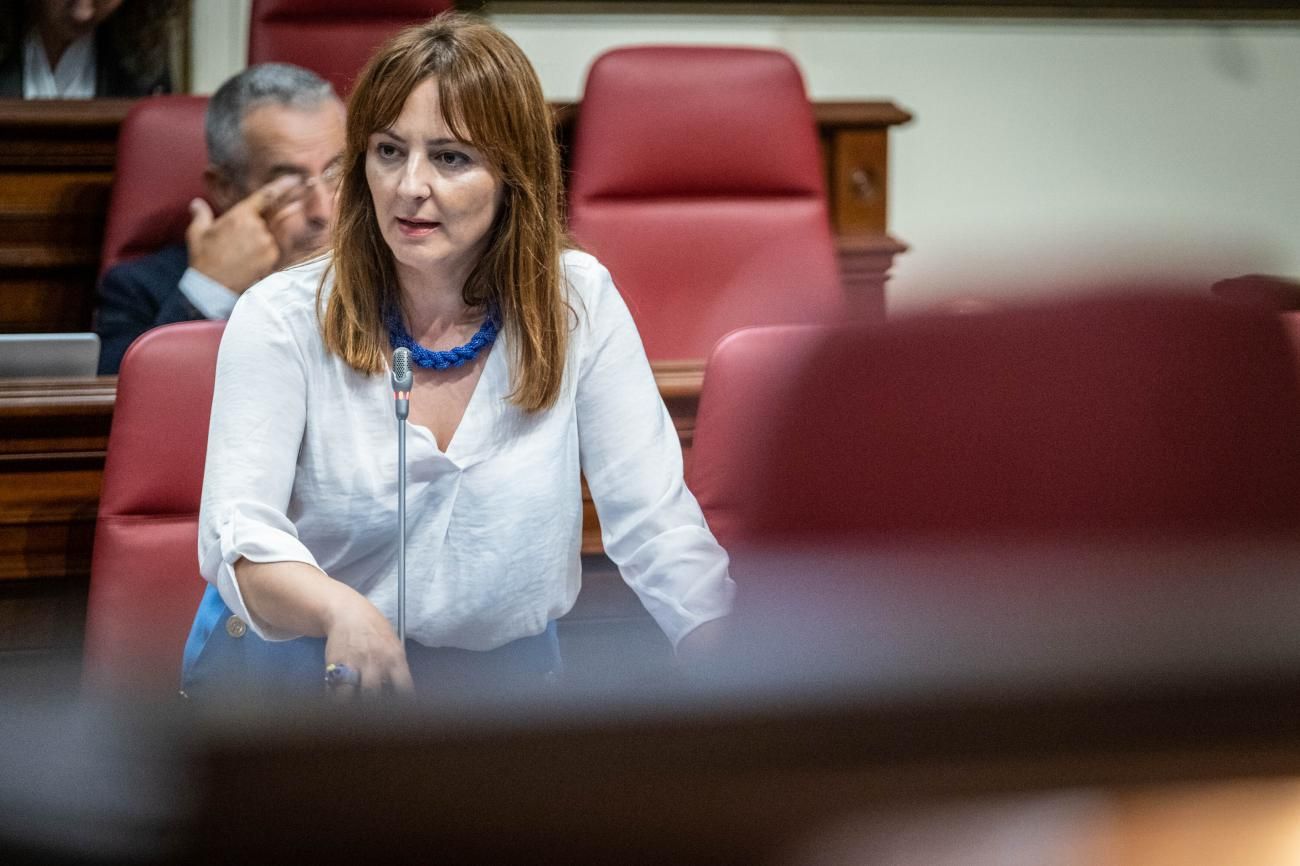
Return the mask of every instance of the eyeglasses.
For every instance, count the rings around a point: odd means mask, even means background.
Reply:
[[[340,160],[332,163],[328,166],[315,178],[309,178],[307,183],[319,182],[323,187],[332,192],[337,190],[341,183],[345,174],[342,161]]]

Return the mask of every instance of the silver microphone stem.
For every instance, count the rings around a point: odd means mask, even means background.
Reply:
[[[397,624],[399,641],[404,647],[406,639],[405,622],[406,588],[406,518],[405,514],[406,498],[406,424],[404,418],[400,417],[397,419],[398,433],[398,524],[399,530]]]
[[[394,404],[398,437],[398,537],[397,630],[400,643],[405,648],[406,634],[406,489],[407,472],[406,449],[406,420],[409,414],[409,398],[413,382],[410,349],[400,346],[394,351],[391,381],[394,394]]]

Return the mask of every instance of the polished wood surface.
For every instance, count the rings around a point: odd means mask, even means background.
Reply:
[[[87,379],[0,379],[0,652],[64,648],[80,644],[98,501],[116,389],[116,376]],[[689,455],[703,374],[703,362],[660,362],[651,366],[682,443],[685,455]],[[582,553],[592,555],[602,552],[597,514],[584,484],[584,520]]]
[[[0,380],[0,652],[60,649],[79,646],[84,622],[84,609],[98,499],[116,386],[115,376],[91,379],[48,379]]]
[[[115,99],[29,101],[0,99],[0,332],[86,331],[90,326],[104,223],[112,180],[118,128],[132,101]]]
[[[0,100],[0,332],[82,331],[91,329],[95,287],[114,164],[117,130],[132,102],[127,100],[46,101]],[[909,114],[890,102],[828,102],[813,104],[824,158],[832,225],[839,238],[843,280],[848,291],[864,315],[884,316],[884,287],[894,257],[907,247],[888,236],[888,131],[910,120]],[[561,144],[568,143],[581,103],[556,103],[555,107]]]

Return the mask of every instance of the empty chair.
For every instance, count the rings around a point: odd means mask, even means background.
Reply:
[[[1204,298],[1170,297],[1088,299],[965,316],[923,316],[874,330],[851,327],[768,327],[740,330],[720,342],[708,363],[695,432],[690,484],[723,546],[813,539],[886,545],[920,538],[958,539],[1126,536],[1195,537],[1300,529],[1300,390],[1288,336],[1276,315]]]
[[[197,566],[197,526],[217,351],[225,322],[203,321],[167,325],[146,333],[130,347],[122,364],[100,500],[93,555],[84,652],[84,684],[96,691],[163,693],[178,690],[183,647],[205,585]]]
[[[121,262],[151,253],[167,245],[183,242],[185,230],[190,220],[188,202],[203,195],[203,173],[207,163],[204,135],[204,117],[208,99],[196,96],[159,96],[137,102],[124,118],[119,135],[113,187],[106,219],[100,274]]]
[[[295,64],[314,71],[330,82],[338,93],[347,95],[359,70],[383,41],[405,26],[421,22],[452,6],[451,0],[370,0],[360,3],[350,0],[253,0],[249,36],[249,64],[275,61]]]
[[[569,222],[575,238],[609,267],[634,316],[651,360],[704,358],[718,337],[742,325],[813,321],[842,317],[844,304],[829,219],[815,123],[799,72],[789,57],[779,51],[748,48],[665,46],[616,49],[601,56],[589,70],[572,148]]]

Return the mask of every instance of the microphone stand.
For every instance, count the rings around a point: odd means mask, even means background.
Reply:
[[[399,642],[405,647],[406,557],[406,430],[405,416],[399,413],[397,422],[398,428],[398,519],[399,533],[397,622]]]
[[[412,381],[409,349],[401,347],[394,352],[392,368],[392,385],[394,390],[398,445],[398,570],[397,629],[400,644],[405,648],[406,556],[406,422],[409,412],[409,397]]]

